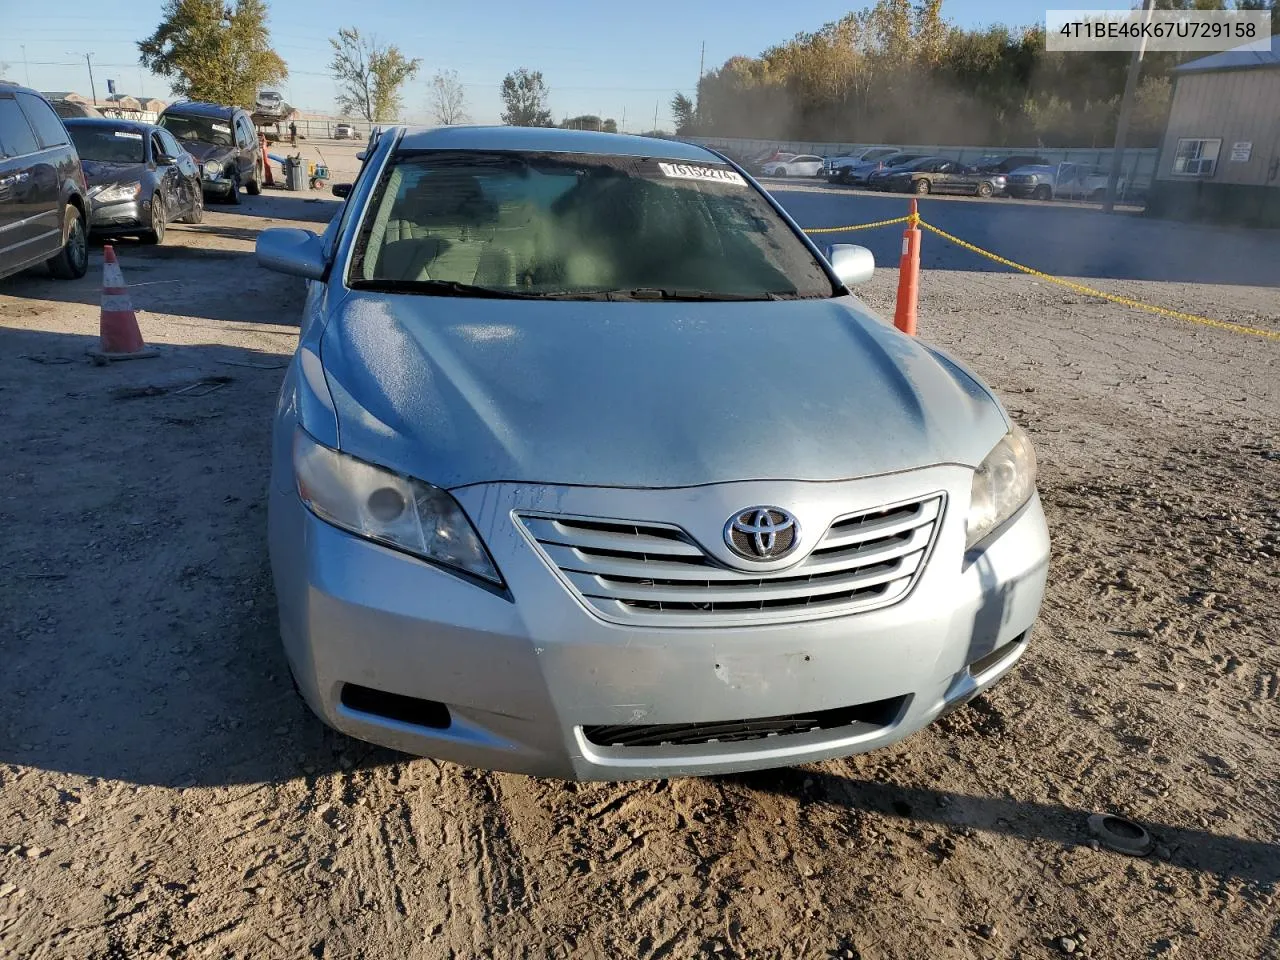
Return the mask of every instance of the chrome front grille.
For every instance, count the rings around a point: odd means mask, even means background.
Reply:
[[[522,524],[577,595],[603,618],[619,622],[672,626],[708,626],[729,623],[757,624],[811,619],[846,614],[887,606],[904,598],[923,569],[943,513],[944,497],[939,493],[923,499],[842,516],[832,523],[816,546],[801,562],[782,570],[758,573],[729,568],[711,557],[682,529],[668,524],[528,514],[518,516]]]

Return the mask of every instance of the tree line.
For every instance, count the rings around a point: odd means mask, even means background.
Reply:
[[[694,98],[679,92],[670,102],[678,133],[688,135],[856,142],[1102,147],[1112,144],[1130,53],[1047,52],[1044,25],[963,29],[942,17],[942,0],[880,0],[874,5],[768,49],[756,57],[736,56],[701,77]],[[1172,96],[1172,68],[1206,53],[1151,53],[1145,55],[1128,138],[1130,146],[1158,145]],[[1158,9],[1227,9],[1226,0],[1156,0]],[[1274,34],[1280,27],[1278,0],[1235,0],[1237,9],[1271,9]]]
[[[287,79],[287,64],[271,46],[266,0],[165,0],[161,22],[152,35],[138,43],[140,64],[169,79],[174,93],[192,99],[252,108],[259,90]],[[338,89],[335,98],[339,113],[375,123],[395,121],[403,116],[403,87],[420,73],[422,60],[406,56],[395,43],[384,43],[351,27],[342,27],[330,41],[331,53],[329,71]],[[501,85],[504,124],[523,126],[555,126],[549,104],[550,92],[541,72],[520,68],[507,75]],[[469,123],[464,87],[454,70],[439,70],[430,81],[427,107],[439,125]],[[617,132],[616,120],[583,114],[561,121],[565,128]]]

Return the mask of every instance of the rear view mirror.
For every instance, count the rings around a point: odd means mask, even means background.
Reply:
[[[352,183],[340,183],[332,185],[331,189],[332,195],[342,198],[346,198],[350,193],[352,189]]]
[[[260,265],[267,269],[312,280],[323,280],[327,269],[321,239],[311,231],[294,228],[273,228],[262,231],[258,236],[255,247],[257,259]]]
[[[849,244],[835,244],[828,249],[827,258],[838,279],[847,286],[863,283],[873,275],[875,264],[873,255],[869,249],[861,246]]]

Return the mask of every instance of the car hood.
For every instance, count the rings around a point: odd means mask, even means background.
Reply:
[[[873,475],[943,463],[978,464],[1009,428],[1002,409],[988,391],[952,361],[863,312],[856,299],[726,303],[619,303],[459,299],[355,292],[338,304],[322,336],[321,352],[342,450],[446,488],[491,481],[668,488],[749,479],[837,480]]]
[[[104,161],[82,160],[81,163],[88,186],[108,185],[118,183],[126,183],[143,180],[149,168],[142,162],[133,163]]]
[[[227,145],[220,145],[199,141],[183,139],[179,141],[183,148],[195,158],[198,162],[203,163],[210,160],[221,161],[229,160],[235,153],[236,147]]]

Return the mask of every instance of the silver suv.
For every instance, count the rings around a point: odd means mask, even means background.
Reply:
[[[37,91],[0,82],[0,279],[44,262],[55,277],[73,279],[84,276],[88,266],[87,231],[89,208],[85,179],[77,152],[62,122],[47,101]]]

